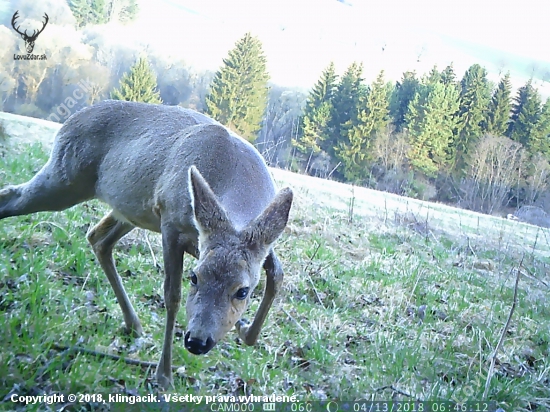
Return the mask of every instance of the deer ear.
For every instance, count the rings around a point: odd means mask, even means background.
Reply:
[[[193,209],[195,225],[201,236],[208,236],[214,232],[231,230],[232,226],[226,212],[223,207],[219,202],[209,185],[195,166],[191,166],[189,170],[189,187],[191,198],[191,204]]]
[[[288,221],[289,214],[293,199],[293,193],[290,188],[285,188],[280,191],[262,213],[242,231],[242,235],[247,243],[258,248],[264,248],[268,247],[277,240],[282,233]]]

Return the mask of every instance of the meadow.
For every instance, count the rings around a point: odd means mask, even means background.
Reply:
[[[175,393],[202,395],[295,395],[302,400],[452,400],[458,402],[494,399],[504,411],[550,411],[549,343],[550,331],[549,275],[550,235],[548,229],[486,215],[272,169],[279,187],[292,186],[295,196],[290,221],[276,248],[285,268],[284,288],[271,310],[258,342],[253,348],[243,345],[234,330],[206,356],[194,356],[184,349],[185,313],[180,311],[174,348]],[[10,395],[87,393],[141,395],[156,392],[153,367],[69,349],[74,347],[154,363],[160,356],[164,328],[163,269],[159,235],[136,229],[120,241],[114,252],[117,267],[144,327],[145,336],[136,340],[121,333],[122,315],[111,288],[86,241],[86,233],[109,209],[95,200],[63,212],[14,217],[0,221],[0,410],[47,410],[47,405],[22,407],[9,401]],[[27,181],[46,161],[56,125],[1,113],[7,136],[0,143],[0,187]],[[107,410],[107,405],[93,403],[59,406],[67,410]],[[263,280],[255,291],[247,316],[251,317],[263,294]],[[193,265],[193,258],[185,257],[185,271]]]

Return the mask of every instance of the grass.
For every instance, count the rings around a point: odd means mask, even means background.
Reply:
[[[508,316],[513,296],[516,269],[522,271],[517,306],[498,358],[487,396],[507,411],[550,410],[549,352],[550,332],[550,305],[548,297],[548,231],[513,222],[498,223],[490,217],[473,218],[465,213],[458,219],[447,218],[447,208],[435,204],[428,214],[398,209],[373,214],[358,197],[352,225],[349,221],[347,195],[339,192],[340,203],[316,204],[320,197],[314,188],[301,188],[297,180],[281,182],[295,186],[296,198],[288,227],[276,246],[286,271],[284,291],[275,303],[256,347],[244,347],[233,331],[206,356],[193,356],[183,348],[184,308],[180,312],[173,363],[181,366],[175,379],[175,393],[201,395],[234,394],[296,395],[303,400],[329,399],[352,400],[482,400],[490,358]],[[26,395],[62,393],[143,394],[154,392],[153,371],[105,358],[59,351],[56,345],[76,346],[155,362],[160,357],[165,313],[162,294],[162,271],[156,268],[143,231],[136,230],[121,241],[115,251],[116,263],[145,330],[145,338],[135,340],[121,333],[122,315],[112,291],[85,238],[89,225],[97,222],[108,210],[95,200],[60,213],[41,213],[0,221],[0,399],[11,393]],[[48,158],[41,145],[10,148],[0,160],[0,186],[27,181]],[[162,261],[158,235],[148,234],[156,259]],[[262,295],[263,283],[259,285],[247,315],[250,319]],[[8,400],[0,404],[0,409],[18,409]],[[446,222],[465,219],[459,230]],[[101,410],[94,403],[81,406],[83,410]],[[185,258],[186,269],[192,265],[192,258]],[[46,409],[42,406],[29,406],[25,410]]]

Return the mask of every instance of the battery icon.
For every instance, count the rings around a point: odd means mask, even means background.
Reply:
[[[276,410],[276,403],[263,403],[263,410],[265,411],[272,412]]]

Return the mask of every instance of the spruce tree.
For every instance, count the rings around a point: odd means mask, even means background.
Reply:
[[[441,82],[445,85],[449,85],[454,84],[455,86],[457,82],[456,78],[456,74],[455,74],[453,65],[451,62],[441,73]]]
[[[531,79],[524,86],[519,89],[512,109],[512,113],[508,135],[511,139],[517,141],[525,146],[529,146],[532,131],[538,120],[540,114],[541,104],[541,98],[537,91],[532,85]]]
[[[550,98],[548,98],[542,108],[536,124],[531,132],[531,136],[528,149],[532,155],[539,154],[543,155],[546,159],[550,161]]]
[[[328,126],[332,112],[332,101],[336,84],[336,77],[334,63],[331,62],[327,68],[322,73],[320,78],[310,92],[307,101],[302,122],[301,132],[297,139],[293,139],[292,144],[303,154],[310,156],[314,153],[318,153],[321,149],[320,143],[324,141],[328,133]]]
[[[490,86],[487,77],[487,71],[477,63],[468,68],[461,82],[459,113],[460,122],[458,126],[459,131],[457,141],[455,145],[457,160],[456,166],[460,172],[467,161],[470,150],[477,142],[481,138],[485,131],[484,126],[490,98]]]
[[[486,122],[487,126],[487,132],[492,135],[497,136],[504,136],[508,130],[510,118],[511,104],[511,90],[512,88],[510,78],[510,73],[508,72],[500,81],[492,96],[491,100],[489,104],[487,118]]]
[[[425,79],[409,105],[409,109],[405,118],[409,131],[409,140],[410,150],[408,156],[409,161],[414,169],[430,177],[435,176],[437,172],[448,166],[452,155],[452,146],[458,121],[457,113],[459,105],[459,92],[453,84],[444,85],[439,76],[434,76],[433,72]]]
[[[419,85],[419,81],[416,77],[416,72],[404,72],[401,80],[397,82],[392,94],[390,110],[393,124],[395,127],[396,131],[401,131],[405,126],[405,117],[410,103],[413,99]]]
[[[233,49],[229,53],[221,69],[216,72],[209,93],[206,97],[206,113],[230,128],[252,143],[256,139],[267,106],[268,88],[267,84],[269,77],[266,68],[266,60],[260,40],[248,33],[238,41]]]
[[[354,62],[347,69],[341,78],[333,97],[332,112],[329,125],[329,136],[322,143],[322,149],[335,158],[336,153],[335,149],[347,134],[347,131],[350,126],[349,120],[356,118],[361,100],[365,93],[365,89],[362,83],[362,73],[363,69],[362,65]]]
[[[130,71],[124,74],[120,80],[118,89],[114,89],[111,93],[111,98],[117,100],[133,101],[158,104],[162,103],[159,92],[157,89],[157,82],[156,77],[145,57],[141,57],[130,69]]]
[[[357,181],[365,177],[367,173],[369,164],[373,161],[371,148],[377,133],[382,131],[389,124],[389,91],[387,85],[384,80],[384,71],[381,71],[365,95],[361,96],[359,101],[360,105],[356,110],[357,116],[348,121],[346,139],[341,141],[337,149],[337,155],[344,165],[344,175],[348,181]]]

